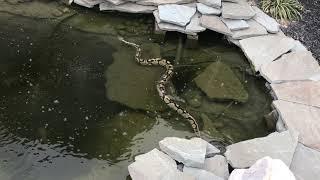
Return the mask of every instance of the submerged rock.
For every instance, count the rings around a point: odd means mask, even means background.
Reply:
[[[214,62],[207,67],[204,72],[203,72],[194,79],[196,83],[197,86],[203,91],[204,91],[209,98],[223,100],[235,100],[241,102],[246,102],[248,99],[248,94],[243,86],[240,81],[228,66],[220,62]]]
[[[157,67],[143,66],[138,64],[134,59],[135,55],[135,50],[121,49],[123,50],[118,51],[113,54],[114,59],[114,63],[110,65],[105,74],[107,81],[106,85],[107,97],[111,100],[116,101],[123,104],[128,106],[134,109],[140,109],[152,111],[158,111],[163,110],[166,106],[162,101],[157,92],[156,87],[156,83],[159,79],[162,71],[161,67]],[[160,57],[160,49],[159,45],[150,43],[142,46],[143,51],[141,55],[145,58],[149,58]]]

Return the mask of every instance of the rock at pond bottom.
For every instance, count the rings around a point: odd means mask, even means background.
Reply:
[[[166,105],[162,101],[157,92],[155,85],[157,81],[158,81],[162,71],[161,67],[148,67],[140,65],[134,59],[135,55],[135,51],[132,49],[123,48],[113,54],[114,59],[114,63],[109,66],[105,74],[107,81],[106,85],[107,97],[111,100],[121,103],[130,107],[134,109],[139,109],[153,111],[159,111],[165,109]],[[152,44],[144,44],[142,47],[142,56],[147,56],[143,58],[149,58],[160,57],[160,49],[159,45],[151,43]]]
[[[269,156],[273,158],[280,159],[288,166],[290,166],[292,159],[298,140],[298,132],[293,131],[292,135],[289,131],[287,131],[280,133],[276,132],[269,135],[265,137],[248,140],[227,146],[227,150],[225,154],[226,157],[231,166],[235,168],[246,168],[252,166],[257,160],[266,156]]]
[[[289,169],[281,160],[277,159],[272,159],[269,157],[264,157],[258,161],[248,169],[235,169],[231,174],[229,178],[229,180],[295,180],[295,178],[293,174]]]
[[[177,168],[175,161],[165,154],[156,149],[153,149],[153,150],[145,154],[137,156],[135,159],[136,161],[128,166],[128,169],[132,180],[169,180],[173,179],[178,180],[194,180],[196,179],[191,176],[189,176],[184,173],[180,172]]]
[[[193,140],[189,140],[180,138],[172,137],[167,137],[165,138],[159,142],[160,149],[166,153],[175,160],[184,164],[187,166],[192,167],[202,168],[204,166],[205,154],[206,156],[207,142],[205,141]]]
[[[248,94],[243,86],[240,81],[228,66],[220,62],[214,62],[208,66],[205,70],[194,79],[198,87],[203,91],[204,91],[209,98],[223,100],[235,100],[241,102],[246,102],[248,99]]]

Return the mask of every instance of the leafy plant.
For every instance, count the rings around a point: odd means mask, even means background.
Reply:
[[[271,14],[272,16],[278,20],[290,21],[299,19],[301,18],[301,14],[299,13],[303,10],[303,6],[296,0],[262,0],[261,3],[262,10],[266,12]]]

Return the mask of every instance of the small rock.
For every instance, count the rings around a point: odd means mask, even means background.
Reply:
[[[270,33],[275,33],[279,32],[279,25],[276,20],[272,18],[266,14],[261,10],[258,7],[254,6],[253,7],[253,8],[256,13],[256,15],[252,18],[267,29],[266,30]]]
[[[233,170],[229,178],[229,180],[295,180],[295,178],[293,174],[289,169],[281,160],[277,159],[271,159],[270,157],[266,157],[259,160],[253,165],[248,169],[237,169]]]
[[[203,141],[194,141],[180,138],[172,137],[167,137],[165,138],[159,142],[160,149],[166,153],[171,157],[176,160],[176,161],[181,162],[185,165],[191,167],[195,167],[202,168],[204,165],[205,155],[206,153],[207,143]]]
[[[208,171],[201,169],[195,168],[184,166],[183,171],[186,174],[192,176],[197,180],[222,180],[224,179]]]
[[[249,26],[247,22],[243,20],[228,19],[224,19],[224,17],[222,20],[231,31],[240,30],[249,28]]]
[[[222,34],[231,36],[232,34],[232,33],[228,27],[223,23],[220,17],[212,15],[203,15],[200,20],[200,22],[201,26],[202,26],[213,31],[215,31]]]
[[[221,0],[199,0],[197,1],[207,6],[215,8],[220,8],[221,6]]]
[[[205,159],[204,171],[205,170],[211,172],[216,175],[223,178],[224,180],[228,179],[229,175],[228,165],[227,161],[225,157],[221,155],[215,155],[214,157]]]
[[[196,12],[196,8],[188,7],[189,6],[170,4],[165,4],[167,5],[162,5],[158,6],[159,16],[161,22],[165,22],[170,23],[181,26],[186,26],[190,21],[193,16]]]
[[[223,18],[234,19],[251,19],[256,14],[249,4],[245,3],[237,3],[223,2],[222,5],[222,16]]]
[[[197,3],[197,9],[201,14],[206,15],[217,15],[221,14],[221,10],[219,9],[214,8],[203,4],[201,3]]]

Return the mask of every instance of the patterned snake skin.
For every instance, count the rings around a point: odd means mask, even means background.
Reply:
[[[121,41],[128,45],[132,46],[136,48],[135,60],[140,64],[142,65],[157,66],[161,66],[166,68],[166,72],[162,75],[156,86],[158,93],[161,98],[168,106],[186,119],[188,120],[188,121],[191,125],[196,135],[200,137],[200,132],[199,127],[194,117],[191,115],[185,110],[181,109],[179,105],[174,102],[166,92],[165,86],[173,75],[173,66],[170,62],[166,60],[161,58],[143,59],[141,57],[141,50],[140,46],[134,43],[126,41],[122,37],[118,37],[120,41]]]

